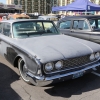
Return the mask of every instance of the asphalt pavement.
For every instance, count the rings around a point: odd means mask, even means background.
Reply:
[[[0,100],[100,100],[100,71],[98,71],[94,73],[87,74],[82,77],[73,80],[69,80],[64,82],[51,85],[50,86],[40,87],[35,86],[26,84],[19,76],[19,73],[17,68],[15,68],[8,62],[3,58],[0,55]]]

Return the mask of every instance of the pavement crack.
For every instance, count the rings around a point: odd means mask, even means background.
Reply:
[[[24,90],[29,96],[29,100],[31,100],[31,95],[24,89],[25,88],[21,86]]]
[[[31,100],[31,95],[27,92],[23,86],[19,84],[25,92],[28,96],[29,94],[29,99],[27,100]],[[17,82],[17,84],[18,84],[18,83]]]

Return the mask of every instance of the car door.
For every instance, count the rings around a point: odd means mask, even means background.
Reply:
[[[0,53],[1,55],[1,56],[5,57],[8,61],[11,61],[12,57],[11,55],[12,49],[12,48],[9,41],[10,41],[11,37],[11,27],[9,23],[4,22],[2,28],[2,34],[0,35],[0,39],[1,39],[0,43],[1,47],[0,45],[1,49]]]
[[[70,31],[69,35],[72,36],[83,39],[90,40],[90,37],[91,29],[87,22],[88,21],[82,20],[73,20],[73,23],[71,31],[70,29],[71,33]]]
[[[93,18],[95,19],[90,19],[89,22],[92,28],[95,28],[93,29],[92,29],[90,37],[91,42],[92,41],[100,44],[100,19],[98,18]]]
[[[66,35],[70,35],[68,34],[72,31],[70,31],[72,23],[72,21],[71,20],[68,20],[64,21],[58,22],[60,23],[56,26],[59,28],[60,32]]]
[[[1,41],[1,37],[2,33],[3,23],[0,23],[0,56],[2,54],[2,50]]]

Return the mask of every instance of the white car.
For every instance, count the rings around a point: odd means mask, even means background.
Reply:
[[[54,21],[55,24],[57,24],[58,18],[55,16],[48,15],[46,16],[39,16],[38,19],[41,20],[47,20]]]

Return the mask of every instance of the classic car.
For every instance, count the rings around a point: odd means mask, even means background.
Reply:
[[[27,15],[23,13],[22,14],[16,13],[14,14],[12,14],[8,15],[8,20],[21,19],[29,19],[31,18]]]
[[[42,86],[70,79],[74,79],[82,76],[87,73],[99,68],[100,62],[100,45],[92,42],[72,37],[61,34],[58,30],[53,22],[51,21],[43,20],[21,19],[19,20],[7,20],[0,22],[0,55],[2,56],[13,65],[13,66],[18,68],[21,77],[25,82],[30,84],[30,83],[35,85]]]
[[[6,14],[2,14],[1,12],[0,17],[0,21],[5,20],[4,18],[7,18],[7,15]]]
[[[58,17],[57,17],[53,15],[46,15],[44,16],[39,16],[38,19],[41,20],[47,20],[54,21],[55,24],[57,24],[58,19],[59,21]]]
[[[57,23],[57,27],[59,28],[60,32],[61,32],[67,35],[73,36],[79,38],[84,39],[98,43],[100,43],[100,16],[98,15],[90,15],[86,16],[68,16],[62,19]]]

